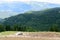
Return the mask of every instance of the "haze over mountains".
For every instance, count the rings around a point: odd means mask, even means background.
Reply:
[[[0,6],[0,18],[4,18],[16,15],[22,13],[26,12],[27,11],[34,11],[46,9],[50,8],[59,7],[60,7],[60,4],[55,4],[42,2],[28,2],[30,3],[26,2],[28,3],[20,2],[13,2],[9,3],[11,2],[7,3],[9,2],[3,2],[5,3],[1,3]]]

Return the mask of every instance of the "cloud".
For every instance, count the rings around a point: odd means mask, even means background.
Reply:
[[[18,1],[28,3],[30,2],[31,4],[31,1],[43,2],[53,3],[56,4],[60,4],[60,0],[0,0],[0,4],[5,2],[9,2]]]
[[[0,12],[13,12],[13,10],[0,10]]]
[[[0,0],[0,2],[11,2],[16,1],[25,2],[32,1],[30,0]]]
[[[51,3],[60,4],[60,0],[32,0],[34,1],[43,2],[47,2]]]

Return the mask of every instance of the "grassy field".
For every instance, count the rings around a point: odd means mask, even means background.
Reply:
[[[0,36],[11,35],[15,34],[16,33],[18,32],[16,31],[3,31],[5,32],[0,32]]]
[[[18,31],[8,31],[6,32],[1,32],[0,35],[0,40],[60,40],[60,32],[21,32],[26,35],[15,35],[17,32]],[[27,36],[25,37],[20,37],[22,36]],[[10,35],[14,35],[13,36],[9,36]],[[3,34],[4,37],[2,37]],[[8,36],[4,36],[7,35],[8,35]]]

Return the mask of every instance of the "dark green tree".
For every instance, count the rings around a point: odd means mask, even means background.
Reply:
[[[3,25],[0,25],[0,32],[5,31],[5,29]]]
[[[6,25],[5,28],[6,31],[11,31],[11,26],[10,25]]]
[[[58,32],[58,25],[57,24],[53,24],[50,28],[49,30],[51,31]]]

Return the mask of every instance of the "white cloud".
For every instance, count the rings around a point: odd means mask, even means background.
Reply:
[[[18,1],[28,3],[32,0],[0,0],[0,4],[4,3],[6,3],[4,2],[9,3],[17,1],[20,2]]]
[[[51,3],[60,4],[60,0],[32,0],[34,1],[43,2],[47,2]]]
[[[0,2],[8,2],[19,1],[24,2],[31,1],[29,0],[0,0]]]
[[[0,3],[5,2],[11,2],[15,1],[26,2],[36,1],[39,2],[47,2],[51,3],[60,4],[60,0],[0,0]]]
[[[12,10],[0,10],[0,12],[12,12]]]

